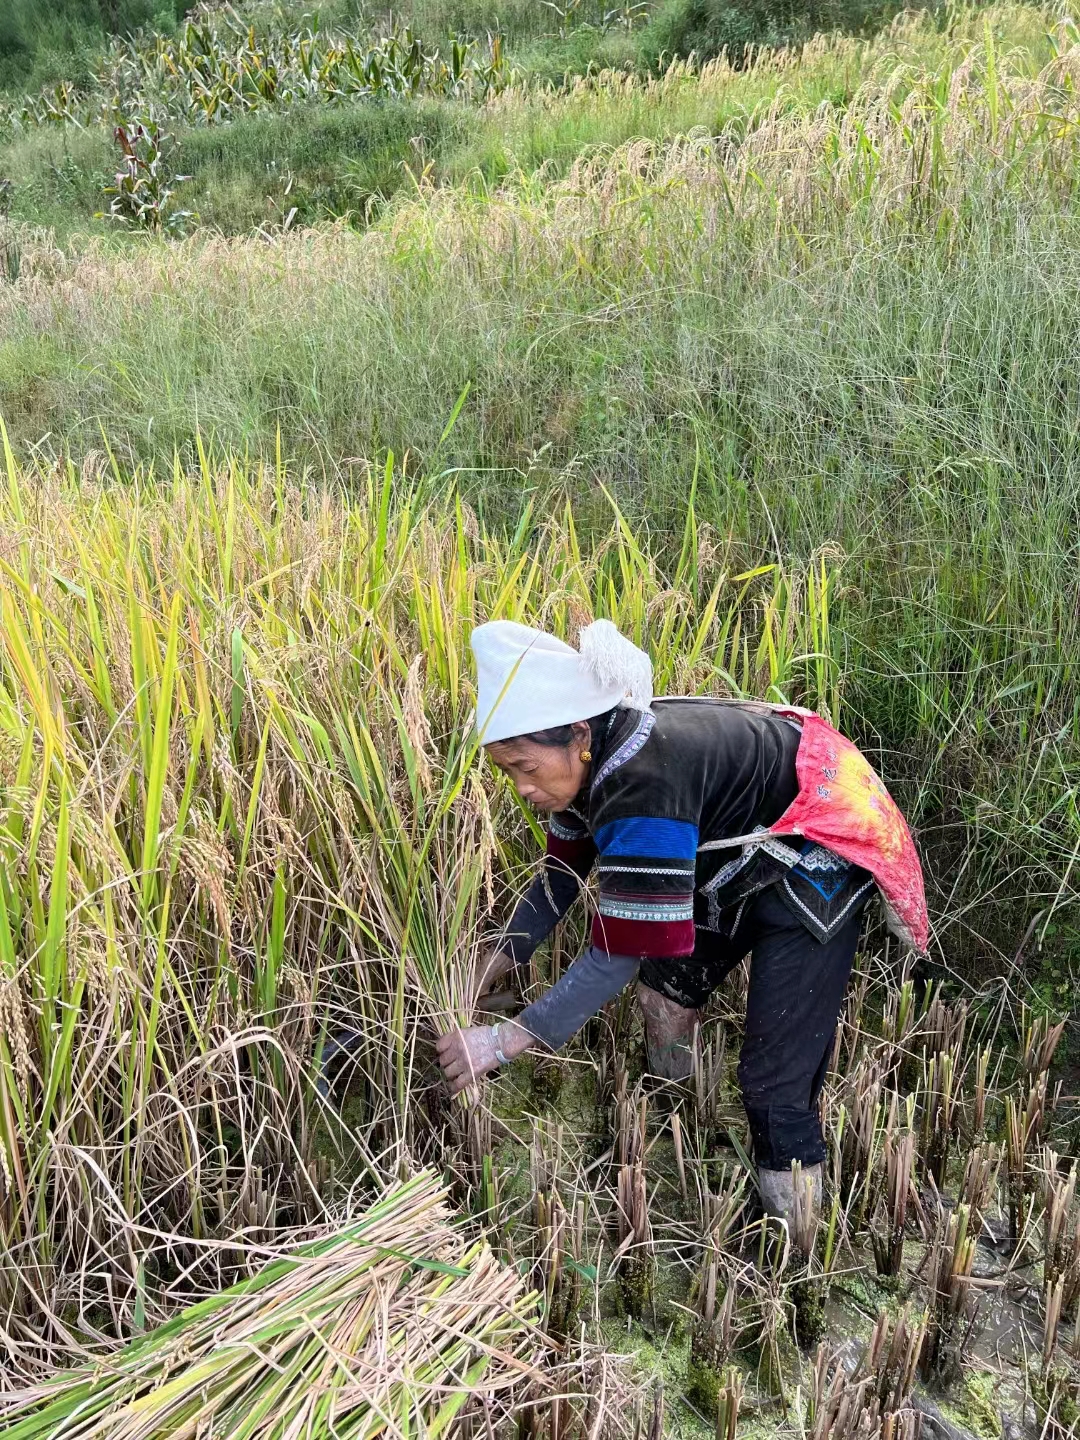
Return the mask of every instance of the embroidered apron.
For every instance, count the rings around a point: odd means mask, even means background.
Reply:
[[[902,940],[921,953],[927,949],[929,929],[921,864],[906,821],[881,780],[856,746],[815,713],[801,708],[767,705],[773,713],[801,721],[802,735],[795,759],[799,788],[795,800],[767,831],[706,843],[698,848],[703,851],[760,843],[764,833],[779,836],[797,835],[821,845],[873,875],[885,907],[887,924]]]

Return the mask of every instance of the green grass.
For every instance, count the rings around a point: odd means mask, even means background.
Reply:
[[[363,225],[399,189],[412,185],[423,169],[465,149],[478,127],[474,109],[449,103],[393,98],[336,107],[309,105],[277,113],[259,113],[223,126],[183,129],[169,139],[167,153],[170,174],[187,178],[174,185],[174,205],[195,213],[197,227],[229,234],[246,234],[262,226],[280,228],[288,216],[293,226],[344,218]],[[51,228],[62,239],[88,233],[123,236],[114,221],[100,218],[108,203],[103,191],[120,165],[119,149],[102,129],[41,128],[17,137],[0,155],[0,172],[13,182],[8,212],[15,221]]]
[[[88,80],[110,35],[125,34],[143,26],[165,31],[172,29],[186,7],[184,0],[52,0],[46,5],[37,0],[6,0],[0,15],[0,92],[22,93],[63,79]]]
[[[176,146],[176,168],[193,179],[177,189],[177,202],[197,212],[203,225],[231,234],[242,233],[264,223],[278,224],[293,211],[293,225],[310,224],[321,219],[348,217],[360,220],[370,215],[370,204],[387,201],[430,161],[435,163],[471,129],[471,114],[465,107],[393,98],[332,109],[321,107],[296,108],[281,115],[257,115],[224,127],[210,127],[185,131]]]

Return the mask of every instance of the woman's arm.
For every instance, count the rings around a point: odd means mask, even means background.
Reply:
[[[596,847],[586,827],[573,816],[562,814],[550,817],[546,851],[542,867],[517,905],[507,926],[496,946],[497,952],[509,956],[515,967],[527,964],[535,950],[551,933],[573,903],[596,858]]]
[[[560,1049],[596,1014],[636,977],[640,961],[627,956],[610,954],[591,945],[548,991],[519,1014],[517,1022],[552,1050]]]
[[[516,1019],[452,1032],[437,1041],[439,1061],[454,1094],[487,1073],[539,1044],[554,1050],[561,1048],[580,1028],[637,975],[638,959],[615,955],[590,947],[541,998],[523,1010]]]

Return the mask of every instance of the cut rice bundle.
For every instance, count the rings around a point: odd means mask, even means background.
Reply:
[[[438,1436],[474,1390],[506,1391],[533,1378],[535,1300],[515,1273],[500,1263],[483,1241],[469,1243],[452,1221],[438,1177],[426,1172],[392,1190],[347,1227],[269,1264],[257,1275],[192,1306],[111,1356],[0,1400],[0,1420],[6,1440],[210,1440],[371,1440],[384,1434]]]

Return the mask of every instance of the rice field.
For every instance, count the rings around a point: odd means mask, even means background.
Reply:
[[[883,1354],[908,1346],[930,1376],[961,1374],[981,1300],[978,1238],[1008,1251],[1007,1272],[1027,1291],[1041,1268],[1047,1315],[1013,1302],[1046,1356],[1040,1375],[1069,1387],[1070,1324],[1080,1290],[1080,1217],[1059,1149],[1074,1131],[1073,1105],[1048,1075],[1064,1026],[1021,1011],[1012,988],[994,981],[953,1002],[906,974],[875,931],[838,1040],[829,1099],[832,1209],[807,1261],[752,1217],[731,1072],[741,993],[736,984],[705,1030],[690,1096],[647,1096],[632,1077],[637,1031],[625,1004],[591,1025],[566,1061],[525,1060],[464,1104],[448,1102],[433,1065],[433,1038],[473,1015],[478,942],[505,912],[536,848],[535,822],[478,756],[470,734],[471,680],[462,663],[469,626],[481,614],[516,616],[567,631],[604,609],[630,634],[651,639],[663,691],[783,694],[833,714],[843,703],[829,655],[832,576],[826,560],[799,576],[770,565],[735,572],[689,517],[677,564],[666,572],[615,509],[605,541],[583,547],[570,508],[501,536],[430,478],[389,461],[328,485],[277,466],[206,454],[197,471],[124,475],[69,464],[28,471],[9,452],[2,532],[4,836],[0,939],[5,976],[0,1068],[4,1193],[4,1362],[16,1434],[44,1434],[99,1369],[108,1424],[118,1424],[164,1361],[136,1338],[157,1325],[197,1356],[184,1305],[205,1294],[244,1295],[289,1235],[328,1226],[418,1164],[444,1168],[457,1205],[497,1236],[507,1279],[542,1296],[533,1382],[516,1399],[534,1426],[615,1432],[656,1419],[643,1377],[616,1369],[602,1417],[556,1347],[581,1339],[584,1376],[619,1352],[611,1324],[666,1331],[690,1415],[782,1406],[809,1424],[848,1394],[881,1393],[882,1414],[906,1411],[915,1372],[900,1382],[885,1359],[850,1377],[821,1352],[812,1384],[792,1335],[812,1354],[857,1274],[879,1275],[883,1295],[909,1297],[904,1330],[877,1336]],[[998,1382],[1012,1405],[1025,1376],[1014,1365]],[[245,1396],[273,1383],[243,1364]],[[572,932],[540,970],[573,957]],[[70,1381],[43,1378],[80,1361]]]
[[[350,56],[321,30],[275,52],[225,17],[218,111],[194,83],[196,38],[110,52],[138,105],[119,114],[106,83],[8,109],[0,169],[0,389],[0,1429],[14,1437],[507,1436],[551,1440],[780,1436],[944,1440],[1076,1436],[1080,1427],[1080,1273],[1075,1025],[1080,760],[1075,208],[1080,37],[1073,13],[1013,6],[900,19],[877,36],[821,36],[805,48],[544,81],[516,69],[514,43],[461,52],[458,78],[415,55],[375,102],[364,88],[385,29]],[[452,1102],[434,1064],[436,1037],[476,1018],[477,963],[540,854],[540,825],[476,748],[468,632],[481,619],[515,618],[569,637],[604,615],[653,655],[657,693],[761,697],[814,707],[861,741],[910,814],[926,863],[933,935],[930,964],[914,966],[873,921],[845,1004],[825,1094],[826,1209],[785,1229],[760,1218],[734,1074],[747,977],[737,970],[708,1007],[688,1087],[648,1086],[632,997],[613,1002],[558,1058],[530,1056]],[[110,123],[147,107],[151,86],[178,144],[245,173],[229,214],[271,206],[251,227],[153,223],[86,220]],[[362,213],[289,217],[280,137],[357,134],[406,136],[411,158]],[[562,973],[587,930],[588,899],[530,965],[529,994]],[[159,219],[196,193],[162,169]],[[324,95],[320,64],[357,93]],[[155,161],[139,139],[132,185]]]

